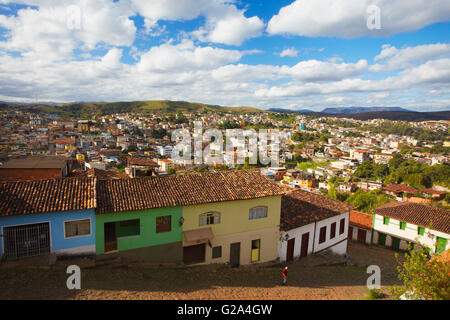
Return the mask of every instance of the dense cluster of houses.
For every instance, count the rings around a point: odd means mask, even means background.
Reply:
[[[260,174],[258,170],[249,170],[131,179],[99,179],[90,177],[14,182],[3,182],[0,186],[0,253],[5,260],[52,253],[59,256],[74,255],[102,255],[115,253],[130,259],[163,262],[183,262],[187,264],[210,263],[228,263],[235,265],[273,261],[280,257],[287,260],[328,249],[345,255],[349,215],[349,206],[312,194],[308,198],[302,190],[289,191]]]
[[[225,263],[241,265],[279,260],[290,261],[327,250],[340,255],[346,254],[349,239],[372,244],[384,245],[400,250],[406,249],[407,243],[417,241],[427,245],[437,254],[450,247],[450,217],[448,211],[420,204],[395,202],[376,208],[373,216],[356,212],[347,204],[299,189],[288,189],[268,179],[258,169],[209,173],[124,179],[85,177],[0,183],[0,254],[5,260],[52,254],[58,257],[87,255],[101,257],[112,254],[134,261],[144,261],[192,264]]]

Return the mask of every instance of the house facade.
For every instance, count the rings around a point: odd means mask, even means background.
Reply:
[[[350,206],[344,203],[313,193],[301,190],[296,190],[283,196],[282,203],[280,231],[278,247],[278,255],[281,261],[287,261],[289,262],[308,255],[328,250],[336,254],[342,255],[347,253],[347,240],[348,234]]]
[[[277,256],[277,246],[280,216],[281,195],[276,196],[255,199],[231,201],[190,206],[183,206],[184,223],[183,227],[184,235],[183,243],[184,257],[184,262],[189,264],[198,263],[230,263],[236,265],[244,265],[275,260]]]
[[[98,204],[96,218],[96,251],[98,255],[116,253],[123,257],[138,260],[161,262],[182,262],[186,264],[229,263],[237,265],[270,261],[277,258],[277,242],[282,188],[254,170],[246,171],[225,171],[210,173],[141,178],[121,180],[98,181],[97,192]]]
[[[4,259],[16,259],[43,255],[53,253],[58,256],[69,255],[95,255],[95,180],[90,178],[74,179],[64,179],[33,181],[29,182],[5,183],[0,183],[0,235],[0,256]]]
[[[408,202],[392,202],[381,206],[373,210],[374,214],[373,230],[374,229],[373,243],[389,247],[395,250],[406,250],[409,242],[419,243],[430,248],[432,254],[438,254],[450,248],[450,211],[443,209],[426,205]]]

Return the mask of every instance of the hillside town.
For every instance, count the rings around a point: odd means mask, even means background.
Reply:
[[[332,255],[352,264],[351,246],[354,242],[367,247],[379,247],[396,252],[408,252],[411,242],[426,246],[431,257],[446,255],[450,248],[450,226],[449,121],[432,121],[412,123],[392,122],[381,119],[362,121],[349,118],[323,118],[277,113],[188,113],[116,114],[101,116],[88,120],[62,120],[51,114],[36,114],[10,109],[0,113],[0,229],[2,236],[0,252],[4,264],[42,257],[51,265],[63,260],[89,257],[98,263],[116,258],[129,263],[144,262],[189,266],[220,265],[241,266],[277,263],[291,264],[312,256]],[[193,130],[195,122],[201,122],[204,130],[220,128],[223,133],[236,128],[283,132],[278,151],[279,166],[248,163],[248,152],[244,164],[205,163],[199,164],[178,163],[172,156],[176,144],[171,135],[177,129]],[[223,151],[223,158],[236,159],[239,145]],[[399,128],[410,133],[404,135],[391,133]],[[203,150],[212,142],[202,141]]]

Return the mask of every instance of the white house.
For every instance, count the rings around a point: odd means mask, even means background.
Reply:
[[[297,189],[287,194],[282,197],[281,214],[280,233],[278,249],[278,255],[281,261],[291,261],[311,254],[329,250],[336,254],[344,255],[347,251],[347,242],[349,223],[349,214],[351,207],[347,204],[334,200],[329,199],[321,195]]]
[[[392,202],[381,206],[373,210],[375,215],[373,228],[374,232],[373,243],[390,247],[396,250],[406,250],[409,242],[417,242],[430,248],[432,254],[438,254],[450,248],[450,211],[445,209],[409,202]]]

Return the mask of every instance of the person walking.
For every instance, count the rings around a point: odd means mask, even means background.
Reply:
[[[287,266],[283,269],[282,274],[282,278],[283,280],[282,285],[286,285],[287,281],[288,268]]]

